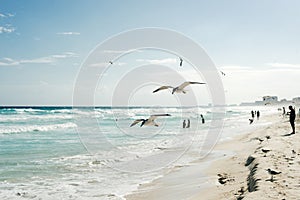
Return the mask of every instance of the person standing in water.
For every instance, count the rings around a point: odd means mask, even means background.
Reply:
[[[186,128],[190,128],[190,120],[189,118],[187,124]]]
[[[251,112],[252,119],[254,119],[255,115],[253,109]]]
[[[291,118],[289,118],[292,129],[292,133],[290,134],[295,134],[295,119],[296,115],[295,117],[295,111],[291,105],[289,107],[290,111],[290,115],[288,116]]]
[[[260,115],[260,111],[258,110],[256,114],[257,114],[257,120],[259,120]]]

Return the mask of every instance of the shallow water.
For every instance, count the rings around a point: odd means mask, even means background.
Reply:
[[[150,181],[164,174],[166,170],[178,165],[184,165],[199,158],[205,141],[210,138],[207,134],[209,130],[221,128],[211,126],[211,119],[214,113],[217,121],[221,120],[216,113],[212,112],[211,108],[202,107],[192,108],[146,108],[142,107],[126,108],[111,108],[107,107],[91,108],[47,107],[38,107],[34,108],[0,108],[0,199],[13,199],[19,196],[34,199],[119,199],[125,194],[137,188],[140,183]],[[251,111],[251,107],[227,107],[222,130],[221,140],[227,139],[235,135],[268,124],[262,119],[249,126],[248,119]],[[155,120],[161,125],[158,127],[151,127],[129,126],[135,119],[144,118],[156,113],[170,113],[171,117],[161,117]],[[276,112],[275,108],[261,106],[260,111],[264,115]],[[191,128],[182,129],[183,119],[191,119]],[[206,123],[202,125],[200,115],[204,115]]]

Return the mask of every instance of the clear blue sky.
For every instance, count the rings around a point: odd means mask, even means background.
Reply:
[[[0,105],[71,105],[73,84],[81,64],[95,46],[107,38],[118,33],[129,29],[147,27],[159,27],[166,28],[181,32],[194,40],[202,46],[220,69],[227,72],[224,78],[224,86],[227,92],[227,103],[238,103],[242,101],[254,101],[266,94],[277,95],[281,98],[291,98],[295,96],[300,96],[300,91],[292,88],[299,86],[300,64],[300,1],[294,0],[285,1],[271,0],[232,1],[228,0],[208,1],[201,1],[197,0],[185,1],[158,0],[146,1],[130,0],[126,1],[76,0],[46,0],[42,1],[30,0],[22,1],[12,0],[8,1],[0,0]]]

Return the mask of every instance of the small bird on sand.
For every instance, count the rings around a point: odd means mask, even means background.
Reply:
[[[266,153],[272,150],[268,149],[261,149],[263,153]]]
[[[167,89],[172,88],[172,94],[176,93],[174,92],[178,93],[182,93],[186,94],[187,91],[183,89],[186,87],[191,84],[207,84],[205,83],[197,82],[187,81],[185,82],[180,85],[176,87],[170,86],[162,86],[152,92],[155,93],[159,91]]]
[[[108,62],[111,64],[113,64],[113,62],[111,61]]]
[[[261,144],[264,140],[260,138],[258,138],[258,139]]]
[[[227,75],[222,71],[220,71],[223,76]]]
[[[280,174],[281,172],[276,171],[269,168],[268,170],[267,168],[268,173],[272,176],[271,177],[270,181],[273,182],[274,181],[273,176],[276,175]]]
[[[142,122],[140,126],[141,127],[145,125],[148,126],[154,126],[158,127],[159,125],[154,121],[157,117],[162,116],[172,116],[169,114],[155,114],[157,115],[152,115],[147,119],[138,119],[133,122],[130,126],[131,127],[141,122]]]
[[[267,170],[270,175],[277,175],[281,173],[281,172],[273,170],[269,168]]]

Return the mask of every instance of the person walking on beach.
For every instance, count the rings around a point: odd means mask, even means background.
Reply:
[[[290,116],[289,114],[290,118],[289,118],[292,129],[293,132],[290,134],[295,134],[295,119],[296,115],[295,117],[295,111],[291,105],[289,106],[290,112]]]
[[[260,111],[258,110],[256,114],[257,114],[257,120],[259,120],[260,115]]]
[[[283,108],[283,115],[282,113],[283,117],[284,117],[286,113],[285,108],[284,106]]]
[[[183,128],[186,128],[186,120],[184,120],[183,123]]]
[[[205,122],[205,120],[202,114],[200,115],[202,122],[203,125]]]
[[[251,114],[252,118],[254,119],[255,115],[253,110],[252,109]]]
[[[187,124],[186,128],[190,128],[190,120],[189,118]]]

